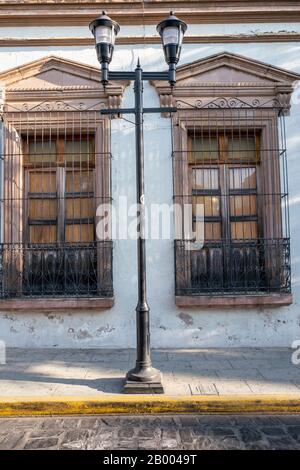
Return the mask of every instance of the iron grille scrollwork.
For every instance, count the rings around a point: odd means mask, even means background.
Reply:
[[[113,296],[112,271],[112,242],[104,241],[85,244],[66,244],[1,244],[0,251],[0,298],[4,299],[15,298],[25,298],[78,297],[88,298],[93,297],[109,297]]]
[[[86,107],[82,103],[77,106],[62,101],[37,103],[18,107],[8,104],[3,114],[2,133],[2,157],[0,161],[0,171],[3,181],[1,185],[0,262],[0,299],[80,297],[87,298],[113,296],[112,268],[112,241],[104,234],[98,235],[97,230],[98,221],[97,210],[101,205],[111,202],[110,190],[111,186],[110,176],[111,157],[107,143],[108,124],[104,124],[98,109],[99,103]]]
[[[175,240],[175,257],[176,295],[232,295],[237,294],[242,295],[280,293],[291,293],[290,245],[288,239],[260,239],[255,241],[229,242],[225,240],[204,243],[203,248],[194,250],[187,249],[187,240]]]
[[[184,210],[185,205],[192,206],[192,237],[181,228],[186,224],[183,219],[178,220],[179,235],[175,241],[175,290],[177,296],[238,295],[254,295],[291,292],[290,230],[289,223],[289,202],[287,168],[287,155],[284,110],[276,100],[229,97],[203,98],[191,104],[182,101],[178,102],[179,114],[173,118],[173,170],[174,202]],[[192,247],[196,238],[198,242]]]

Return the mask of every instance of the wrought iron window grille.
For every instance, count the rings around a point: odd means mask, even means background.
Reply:
[[[259,295],[274,293],[291,293],[290,235],[288,201],[287,156],[284,112],[274,100],[262,102],[256,100],[251,103],[235,98],[230,99],[221,97],[212,100],[204,99],[193,106],[183,102],[177,103],[180,109],[177,117],[173,117],[173,150],[174,200],[177,204],[193,204],[193,231],[202,234],[203,247],[190,250],[192,240],[182,238],[175,241],[175,292],[177,296],[192,295]],[[199,218],[196,210],[199,203],[204,210]],[[200,224],[205,224],[200,231]],[[176,222],[183,225],[183,221]]]
[[[113,246],[111,240],[99,240],[96,235],[96,227],[97,221],[96,210],[99,204],[110,202],[110,176],[111,154],[103,150],[102,140],[106,138],[99,111],[92,109],[76,109],[68,104],[61,103],[54,110],[45,103],[36,104],[29,109],[16,109],[11,107],[3,113],[1,175],[2,183],[1,208],[0,281],[0,299],[23,298],[79,297],[88,298],[113,296],[112,267],[112,258]]]

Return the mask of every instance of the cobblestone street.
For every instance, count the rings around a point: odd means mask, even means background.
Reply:
[[[23,449],[58,449],[62,450],[75,449],[99,450],[106,449],[130,450],[145,449],[213,450],[250,449],[300,449],[300,415],[204,415],[148,416],[117,416],[108,415],[104,416],[81,417],[1,418],[0,423],[0,450]]]

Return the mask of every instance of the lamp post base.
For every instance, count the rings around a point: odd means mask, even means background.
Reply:
[[[149,383],[141,382],[136,382],[128,380],[126,380],[124,384],[123,389],[124,393],[133,394],[164,394],[164,390],[163,386],[161,382],[153,382]]]
[[[140,368],[138,366],[131,370],[127,373],[123,388],[124,393],[141,394],[154,394],[152,393],[160,394],[164,394],[164,389],[162,383],[162,375],[159,371],[152,367],[144,367]]]

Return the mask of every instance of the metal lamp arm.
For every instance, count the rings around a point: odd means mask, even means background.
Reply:
[[[174,68],[170,68],[170,70],[162,72],[148,72],[143,71],[141,79],[144,81],[153,80],[165,81],[169,81],[172,87],[175,83],[175,72]],[[127,72],[125,71],[108,71],[108,80],[116,81],[123,80],[127,80],[134,81],[136,76],[134,71]]]

